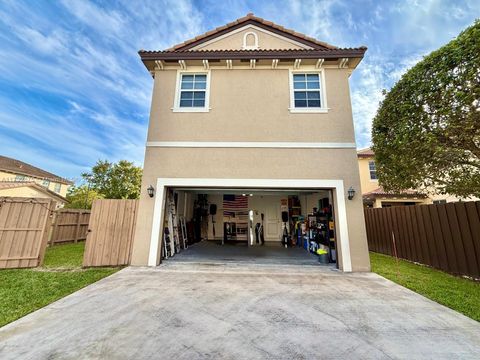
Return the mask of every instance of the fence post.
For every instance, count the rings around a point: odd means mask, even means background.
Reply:
[[[44,233],[42,239],[40,239],[40,245],[38,259],[38,267],[42,266],[44,261],[45,253],[48,241],[49,231],[48,231],[51,227],[53,219],[56,214],[55,210],[56,206],[56,201],[52,200],[47,203],[48,207],[46,218],[44,226]]]
[[[78,241],[79,236],[80,224],[81,213],[80,210],[77,214],[77,217],[76,222],[77,222],[76,226],[74,239],[74,243],[77,243]]]
[[[52,246],[55,244],[55,236],[56,236],[58,232],[58,228],[59,212],[55,210],[54,215],[53,224],[53,228],[49,242],[51,247]]]

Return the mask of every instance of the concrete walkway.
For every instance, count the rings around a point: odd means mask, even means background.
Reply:
[[[220,264],[171,261],[156,269],[128,268],[115,274],[0,329],[0,359],[254,359],[480,359],[480,324],[374,274],[343,274],[327,267],[311,266],[232,263]]]

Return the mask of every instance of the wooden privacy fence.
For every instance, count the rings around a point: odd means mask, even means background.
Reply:
[[[119,200],[103,199],[101,200],[95,200],[92,207],[83,262],[83,266],[87,267],[96,266],[111,266],[126,265],[130,263],[134,232],[135,228],[138,205],[138,200]]]
[[[434,205],[402,206],[374,209],[365,209],[365,217],[369,249],[372,251],[394,256],[394,240],[398,257],[408,260],[428,265],[453,274],[470,276],[476,278],[480,278],[480,202],[459,202]]]
[[[87,233],[90,215],[90,210],[78,209],[61,209],[56,211],[53,227],[50,239],[50,245],[60,244],[61,243],[72,242],[76,243],[82,240],[86,240]]]
[[[48,239],[48,234],[55,207],[55,202],[49,199],[11,198],[0,198],[0,269],[11,268],[27,268],[42,265],[45,251]]]

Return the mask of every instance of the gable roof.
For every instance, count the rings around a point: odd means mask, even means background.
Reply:
[[[57,182],[69,185],[74,183],[54,174],[46,171],[34,166],[18,160],[0,155],[0,171],[9,172],[15,174],[50,180],[50,181]]]
[[[57,193],[46,188],[32,181],[31,182],[27,181],[28,182],[14,181],[0,181],[0,197],[1,195],[1,190],[24,187],[31,187],[41,192],[45,193],[54,198],[61,201],[62,203],[66,203],[68,202],[66,198]]]
[[[363,58],[365,51],[368,49],[364,46],[357,48],[339,48],[330,44],[317,40],[306,35],[284,27],[249,13],[245,16],[234,21],[167,49],[162,51],[152,51],[140,50],[139,55],[148,69],[150,64],[146,64],[155,60],[175,61],[173,60],[218,60],[227,59],[231,60],[240,59],[298,59],[296,58],[316,59]],[[291,49],[237,50],[198,50],[192,49],[196,46],[221,36],[234,30],[248,25],[253,25],[308,46],[308,49]]]
[[[316,49],[338,49],[337,47],[315,39],[304,34],[293,31],[295,30],[285,28],[272,22],[256,16],[252,13],[248,13],[247,15],[225,25],[218,27],[215,29],[207,32],[192,39],[187,40],[166,50],[171,51],[187,50],[200,44],[213,39],[233,30],[249,25],[255,25],[259,27],[312,47]]]
[[[366,148],[357,151],[357,157],[361,158],[366,157],[374,157],[375,154],[371,148]]]

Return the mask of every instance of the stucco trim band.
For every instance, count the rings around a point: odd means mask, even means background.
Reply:
[[[151,235],[148,262],[148,266],[157,266],[159,262],[160,251],[160,239],[164,215],[166,187],[210,187],[222,189],[237,188],[253,188],[276,189],[282,188],[289,189],[331,189],[335,191],[336,199],[337,200],[334,204],[338,219],[338,225],[337,232],[339,236],[339,245],[341,253],[341,261],[340,268],[345,272],[352,272],[351,257],[347,221],[344,184],[343,180],[323,180],[301,179],[227,179],[205,178],[157,178],[156,192],[153,215],[153,223]]]
[[[305,148],[326,149],[330,149],[334,148],[345,149],[356,148],[356,143],[337,143],[315,142],[239,142],[235,141],[231,142],[212,142],[202,141],[198,142],[194,141],[148,141],[146,144],[147,147],[181,148],[296,148],[301,149]]]

